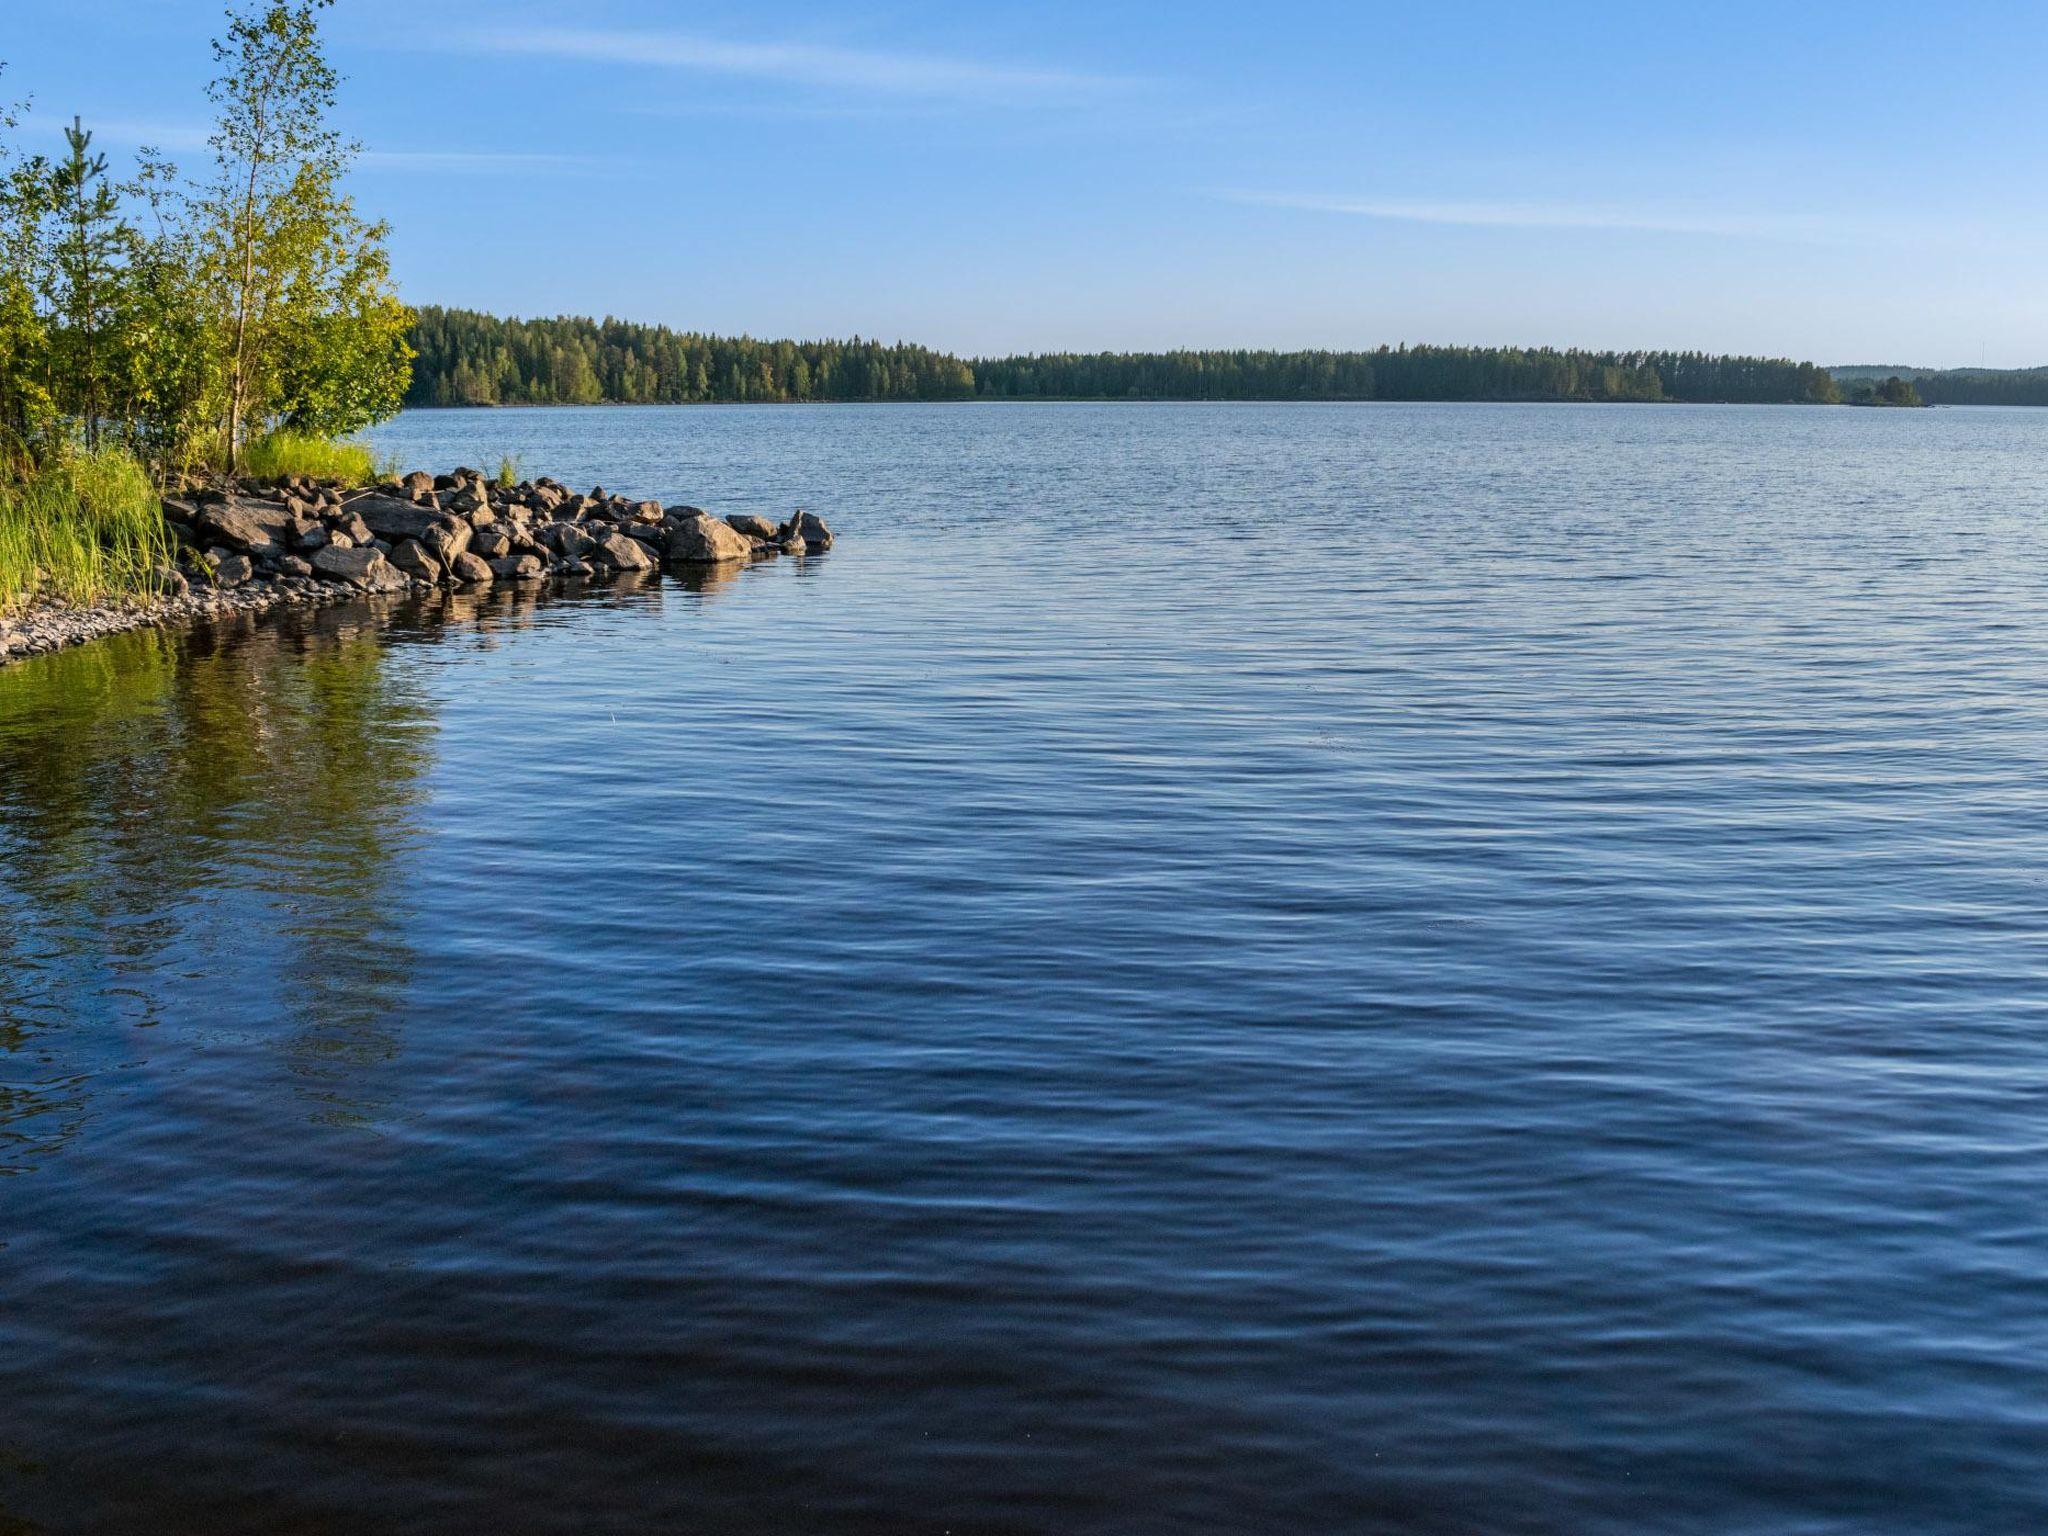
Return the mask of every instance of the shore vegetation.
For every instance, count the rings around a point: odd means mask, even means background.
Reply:
[[[398,410],[409,380],[411,315],[392,288],[384,225],[361,217],[342,184],[358,149],[328,125],[340,81],[326,60],[317,23],[332,0],[242,0],[213,49],[218,73],[207,93],[216,113],[208,168],[194,179],[149,148],[119,171],[95,148],[91,128],[74,117],[55,156],[23,141],[29,104],[0,107],[0,518],[0,605],[17,606],[40,594],[76,601],[146,590],[168,547],[155,497],[167,487],[226,472],[364,478],[376,467],[367,450],[339,440]]]

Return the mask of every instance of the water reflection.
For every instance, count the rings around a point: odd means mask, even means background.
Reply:
[[[367,1069],[399,1048],[389,1020],[407,984],[409,960],[395,875],[433,747],[434,717],[427,695],[388,659],[389,608],[354,606],[225,621],[185,633],[140,632],[0,669],[0,1173],[31,1169],[77,1135],[97,1077],[148,1058],[146,1028],[218,1032],[221,1019],[271,1038],[320,1119],[362,1122],[375,1116],[377,1098],[357,1095]]]

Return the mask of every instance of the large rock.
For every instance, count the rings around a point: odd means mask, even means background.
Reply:
[[[242,498],[235,498],[201,508],[195,526],[204,541],[256,556],[273,557],[288,552],[292,523],[291,515],[281,506]]]
[[[315,575],[323,580],[369,591],[393,590],[404,586],[407,580],[377,550],[366,548],[346,549],[331,547],[317,552],[310,561]]]
[[[531,553],[516,553],[488,562],[490,570],[498,580],[525,581],[539,579],[545,572],[545,565],[538,555]]]
[[[237,586],[249,581],[255,575],[255,568],[250,558],[243,554],[230,554],[215,561],[214,575],[216,582],[223,586]]]
[[[415,540],[402,540],[395,546],[389,559],[392,565],[409,576],[432,583],[441,582],[444,565]]]
[[[394,544],[408,538],[421,544],[426,551],[444,564],[468,548],[472,530],[466,520],[430,507],[417,506],[395,498],[374,494],[355,498],[346,509],[362,521],[373,534]]]
[[[487,585],[494,581],[494,573],[489,563],[473,553],[465,551],[455,555],[449,565],[449,576],[460,585]]]
[[[565,559],[580,560],[587,558],[594,546],[594,541],[590,534],[575,524],[554,524],[547,527],[544,540]]]
[[[590,557],[593,562],[602,564],[616,570],[643,570],[653,568],[656,563],[640,542],[618,531],[605,531],[596,536]]]
[[[798,511],[793,516],[784,531],[785,537],[802,540],[810,550],[828,549],[834,541],[833,536],[822,519],[811,513]]]
[[[699,513],[673,521],[670,525],[668,557],[671,562],[682,564],[716,564],[749,559],[753,552],[752,542],[743,534],[708,514]]]
[[[472,531],[470,547],[485,560],[494,560],[511,552],[513,543],[511,530],[505,526],[493,523]]]
[[[770,520],[757,514],[729,514],[725,520],[728,525],[745,536],[756,539],[774,539],[778,533],[778,526]]]

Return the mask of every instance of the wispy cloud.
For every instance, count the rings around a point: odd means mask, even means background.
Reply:
[[[1225,191],[1215,195],[1226,201],[1259,206],[1304,210],[1399,222],[1498,228],[1645,232],[1749,238],[1816,240],[1843,237],[1844,232],[1832,224],[1811,218],[1766,216],[1669,208],[1511,200],[1402,200],[1275,192]]]
[[[368,168],[485,173],[503,171],[583,170],[595,164],[591,157],[565,154],[510,152],[481,152],[446,150],[388,150],[364,149],[358,157],[358,163]]]
[[[484,51],[693,71],[868,93],[927,98],[1079,96],[1112,93],[1139,83],[1129,78],[1012,62],[994,62],[916,53],[866,50],[799,42],[735,42],[679,32],[540,28],[487,33],[472,38],[469,46]]]

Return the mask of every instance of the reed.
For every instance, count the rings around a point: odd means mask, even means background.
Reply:
[[[142,465],[125,450],[73,451],[15,480],[0,482],[0,611],[15,609],[42,595],[80,605],[114,597],[145,596],[159,589],[159,571],[169,565],[172,551],[160,501]]]

